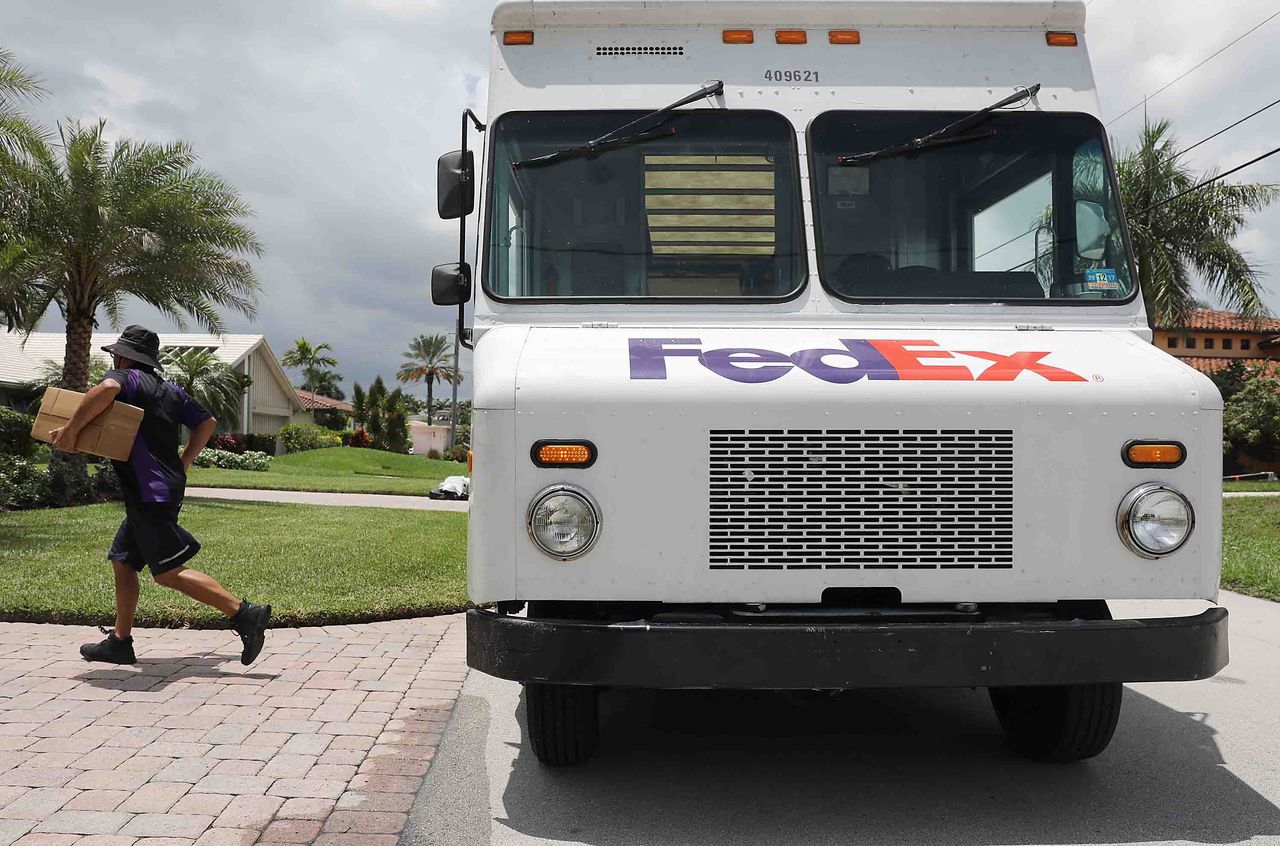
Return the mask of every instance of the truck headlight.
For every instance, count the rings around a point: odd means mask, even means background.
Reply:
[[[1121,539],[1134,553],[1151,560],[1172,553],[1184,544],[1194,527],[1194,512],[1189,501],[1179,492],[1158,483],[1146,483],[1132,490],[1122,500],[1117,515],[1117,526]]]
[[[573,485],[561,484],[543,490],[532,501],[528,515],[528,529],[531,538],[537,546],[550,556],[563,560],[568,560],[585,554],[593,545],[599,534],[601,520],[600,509],[586,491]]]

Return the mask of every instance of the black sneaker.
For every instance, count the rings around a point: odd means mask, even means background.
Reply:
[[[232,626],[240,635],[243,645],[241,660],[242,664],[248,666],[260,655],[265,642],[265,633],[272,609],[270,605],[259,605],[242,599],[241,607],[231,619]]]
[[[85,644],[80,647],[80,652],[83,658],[88,661],[118,664],[135,664],[136,660],[132,637],[121,639],[117,638],[113,631],[99,629],[107,634],[107,638],[97,643]]]

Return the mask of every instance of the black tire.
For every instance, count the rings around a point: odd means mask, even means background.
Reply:
[[[595,687],[538,683],[525,683],[527,725],[526,730],[531,747],[540,762],[549,766],[575,766],[586,762],[594,752],[598,738],[598,691]]]
[[[1090,684],[1035,687],[993,687],[989,691],[992,704],[1011,749],[1032,759],[1051,762],[1072,762],[1092,758],[1106,749],[1116,729],[1122,703],[1123,687],[1120,683]]]

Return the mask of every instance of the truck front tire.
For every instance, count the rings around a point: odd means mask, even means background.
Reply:
[[[526,733],[534,753],[541,763],[550,766],[571,766],[585,763],[595,750],[598,738],[598,691],[596,687],[539,683],[526,683],[524,687],[526,703]]]
[[[1011,748],[1032,759],[1051,762],[1072,762],[1094,757],[1106,749],[1115,731],[1122,703],[1123,687],[1121,683],[1092,684],[1033,687],[992,687],[989,691],[994,709]]]

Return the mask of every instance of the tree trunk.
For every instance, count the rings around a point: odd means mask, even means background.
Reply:
[[[68,315],[66,333],[63,376],[61,386],[66,389],[84,393],[87,389],[90,370],[93,323],[93,315],[73,313]]]
[[[433,425],[433,386],[434,378],[428,377],[426,381],[427,385],[427,425]]]
[[[93,319],[92,313],[70,312],[67,320],[63,375],[61,384],[62,388],[83,393],[88,389],[92,341]],[[86,459],[84,454],[64,452],[54,449],[51,456],[51,465],[67,465],[75,474],[87,475]]]

